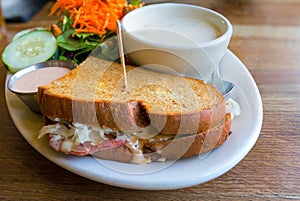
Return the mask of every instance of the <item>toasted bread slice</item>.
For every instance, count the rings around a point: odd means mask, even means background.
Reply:
[[[57,119],[70,122],[75,122],[95,126],[106,127],[117,130],[138,132],[141,128],[148,127],[155,128],[159,133],[166,134],[193,134],[207,131],[210,127],[214,127],[225,118],[226,114],[224,97],[216,88],[200,80],[165,74],[127,65],[128,88],[124,88],[124,77],[122,68],[120,64],[115,63],[93,57],[89,58],[68,74],[48,85],[42,86],[38,88],[38,100],[42,114],[52,119]]]

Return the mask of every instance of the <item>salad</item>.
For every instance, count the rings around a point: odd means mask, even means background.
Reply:
[[[57,0],[53,5],[50,11],[49,15],[58,15],[58,22],[47,27],[37,27],[21,31],[14,36],[11,42],[4,50],[2,54],[2,60],[10,73],[14,73],[23,68],[30,65],[52,59],[57,60],[68,60],[79,64],[87,58],[96,47],[97,49],[97,56],[109,60],[113,60],[119,57],[117,42],[114,42],[116,33],[116,21],[122,19],[127,13],[144,5],[140,0],[131,0],[129,3],[125,0]]]

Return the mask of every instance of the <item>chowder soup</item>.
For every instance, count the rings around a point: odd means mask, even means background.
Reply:
[[[122,19],[124,49],[131,63],[153,70],[166,73],[199,79],[203,79],[206,83],[210,81],[212,72],[214,71],[226,52],[233,31],[231,23],[222,15],[212,10],[203,7],[179,3],[163,3],[149,5],[132,11],[127,14]]]
[[[138,25],[132,33],[136,35],[139,38],[151,42],[170,45],[185,45],[193,43],[195,44],[199,44],[213,40],[219,37],[221,34],[217,27],[211,23],[207,21],[201,19],[193,18],[185,18],[179,17],[181,18],[170,18],[154,19],[150,21]]]

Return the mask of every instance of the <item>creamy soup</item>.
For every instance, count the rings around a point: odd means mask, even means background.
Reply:
[[[135,34],[140,38],[144,40],[171,45],[175,44],[180,45],[185,45],[188,43],[194,43],[198,44],[216,39],[220,36],[220,31],[212,24],[210,22],[199,19],[183,18],[173,19],[175,18],[164,18],[157,20],[154,19],[150,22],[137,26]]]
[[[66,74],[70,71],[70,69],[62,67],[48,67],[44,68],[41,68],[34,71],[28,73],[24,75],[14,82],[13,89],[16,91],[25,93],[36,92],[38,87],[43,85],[48,84],[52,81]]]

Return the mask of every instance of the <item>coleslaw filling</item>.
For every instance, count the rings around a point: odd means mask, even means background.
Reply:
[[[74,150],[78,149],[78,146],[88,143],[91,145],[96,147],[102,143],[108,142],[113,137],[114,141],[119,142],[125,142],[125,146],[129,148],[133,156],[131,163],[139,163],[137,164],[146,163],[150,163],[152,159],[145,158],[143,152],[143,142],[136,137],[128,134],[121,131],[115,131],[109,128],[103,128],[91,126],[86,125],[78,123],[67,124],[58,122],[57,124],[47,125],[41,128],[38,135],[38,140],[46,135],[50,136],[49,137],[49,143],[53,143],[62,142],[55,146],[60,146],[54,149],[61,151],[65,153],[69,153],[74,152]],[[88,150],[86,154],[90,149],[87,145],[86,149]],[[115,147],[112,143],[110,147]],[[54,120],[59,121],[59,118]]]
[[[150,163],[152,159],[145,158],[143,153],[144,143],[149,142],[165,141],[173,139],[175,135],[164,135],[160,134],[155,131],[151,127],[147,127],[136,133],[128,133],[108,128],[103,128],[94,126],[90,126],[83,124],[74,122],[70,123],[58,118],[53,119],[53,121],[57,123],[51,125],[47,125],[41,128],[38,135],[38,140],[48,134],[49,140],[49,144],[54,145],[56,150],[66,153],[72,153],[76,152],[77,155],[84,155],[91,154],[90,150],[92,150],[91,146],[96,147],[103,143],[105,148],[111,148],[119,146],[124,145],[129,148],[133,156],[131,163]],[[241,114],[241,110],[239,104],[234,100],[230,98],[226,102],[226,113],[231,113],[231,118],[235,118]],[[109,141],[111,140],[118,143],[114,143]],[[81,149],[77,148],[81,146]]]

